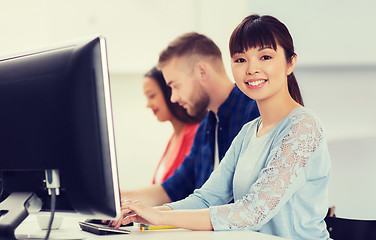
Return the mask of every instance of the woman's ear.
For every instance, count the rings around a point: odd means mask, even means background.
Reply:
[[[295,67],[297,59],[297,55],[295,53],[291,58],[290,62],[288,62],[287,75],[290,75],[293,71]]]

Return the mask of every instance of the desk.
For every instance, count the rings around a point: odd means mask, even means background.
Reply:
[[[281,238],[256,232],[250,231],[193,231],[182,229],[153,230],[147,231],[141,231],[136,227],[126,227],[132,231],[130,234],[106,235],[97,235],[82,231],[78,225],[78,221],[83,220],[82,218],[64,218],[62,227],[58,230],[52,230],[50,235],[51,239],[83,239],[88,240],[105,239],[112,240],[121,239],[125,240],[129,239],[136,240],[190,240],[198,240],[205,239],[216,240],[241,239],[274,240],[283,239]],[[30,215],[16,230],[16,236],[24,235],[28,234],[32,236],[44,237],[46,231],[40,230],[35,215]]]

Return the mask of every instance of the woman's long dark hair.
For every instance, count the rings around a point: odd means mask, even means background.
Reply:
[[[204,117],[196,117],[188,115],[187,111],[177,103],[172,103],[170,99],[171,99],[171,88],[166,84],[165,80],[161,71],[160,71],[155,67],[154,67],[143,76],[148,77],[154,79],[160,88],[163,94],[165,102],[166,102],[168,108],[173,116],[179,120],[185,123],[198,123],[202,121]]]
[[[294,50],[293,40],[286,26],[277,19],[271,16],[265,15],[261,16],[257,15],[250,15],[243,20],[236,28],[233,32],[231,36],[229,45],[231,57],[235,54],[254,47],[272,47],[275,51],[277,48],[277,43],[284,49],[287,62],[291,62],[292,59],[296,54]],[[288,89],[291,96],[295,101],[304,106],[303,101],[298,84],[293,72],[287,77],[288,83]]]

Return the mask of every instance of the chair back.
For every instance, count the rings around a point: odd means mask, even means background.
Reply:
[[[335,240],[343,240],[341,239],[349,240],[353,239],[360,240],[367,240],[376,239],[376,220],[367,220],[349,219],[334,217],[326,216],[325,221],[331,238]]]

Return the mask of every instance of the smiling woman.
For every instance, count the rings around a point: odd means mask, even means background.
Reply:
[[[297,55],[294,51],[293,39],[285,25],[274,25],[264,17],[265,21],[260,21],[257,15],[251,15],[242,22],[248,22],[247,26],[239,25],[234,31],[230,40],[230,54],[232,58],[232,69],[235,80],[242,79],[251,87],[258,88],[263,83],[272,79],[262,79],[254,78],[255,73],[259,73],[260,68],[268,68],[269,74],[280,74],[287,75],[288,92],[296,102],[303,106],[303,102],[299,88],[293,71],[295,67]],[[234,76],[239,73],[247,76]],[[252,48],[255,53],[249,53]],[[283,68],[285,69],[275,69],[275,67]],[[286,63],[282,62],[284,57]],[[253,55],[253,59],[249,58]]]

